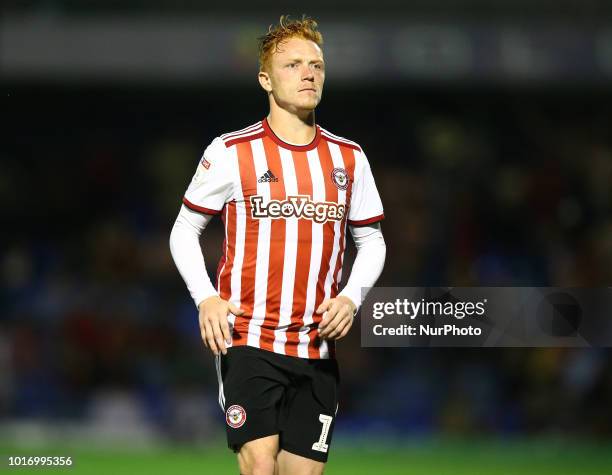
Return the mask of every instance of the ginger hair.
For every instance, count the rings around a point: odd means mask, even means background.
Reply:
[[[302,16],[301,20],[291,20],[288,15],[281,15],[278,25],[270,25],[267,34],[259,38],[259,63],[260,71],[265,71],[268,65],[272,54],[279,50],[279,46],[284,42],[295,37],[313,41],[320,47],[324,44],[322,35],[317,29],[318,24],[315,20],[304,15]]]

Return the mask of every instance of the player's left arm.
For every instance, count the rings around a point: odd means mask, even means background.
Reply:
[[[357,249],[357,254],[347,284],[337,297],[324,300],[317,309],[317,314],[323,314],[323,318],[319,326],[319,334],[323,339],[337,340],[346,336],[353,323],[354,317],[362,302],[362,288],[368,288],[373,286],[383,270],[386,253],[386,247],[379,222],[368,225],[362,226],[350,226],[350,231]]]

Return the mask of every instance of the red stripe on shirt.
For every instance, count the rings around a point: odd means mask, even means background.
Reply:
[[[362,226],[370,224],[381,221],[384,219],[384,214],[380,214],[380,215],[369,218],[362,220],[348,220],[348,224],[352,226]]]
[[[287,355],[298,356],[297,347],[299,343],[299,331],[303,325],[303,319],[305,311],[312,243],[312,220],[304,218],[298,218],[298,242],[296,258],[296,267],[293,296],[291,322],[287,332],[287,339],[284,350]],[[298,151],[292,151],[297,182],[298,194],[312,196],[313,187],[306,152]]]
[[[182,201],[191,210],[210,215],[217,215],[221,214],[222,210],[216,210],[200,206],[195,204],[191,202],[185,197],[183,197]]]
[[[234,346],[246,345],[247,339],[249,322],[253,315],[255,292],[255,278],[259,229],[259,221],[251,217],[251,204],[247,197],[249,190],[257,190],[257,179],[253,155],[250,142],[244,141],[236,144],[238,160],[242,189],[242,193],[245,198],[245,212],[246,216],[243,261],[241,272],[241,308],[245,313],[241,316],[237,316],[234,327]]]
[[[319,353],[320,341],[317,330],[319,324],[322,318],[322,314],[317,314],[316,310],[323,301],[325,296],[325,283],[331,264],[331,259],[333,252],[335,233],[335,227],[336,221],[328,220],[323,225],[323,242],[319,273],[317,281],[313,320],[314,324],[309,335],[310,339],[309,350],[309,354],[311,358],[316,358],[320,357]],[[317,149],[323,177],[325,192],[325,196],[324,200],[328,202],[338,202],[338,188],[332,183],[332,172],[335,167],[327,141],[321,141]]]
[[[266,301],[265,318],[261,328],[260,341],[260,348],[272,351],[275,337],[274,331],[278,325],[280,317],[280,306],[283,278],[286,231],[286,219],[272,219],[270,229],[270,240],[268,274]],[[271,200],[282,200],[286,198],[283,178],[283,170],[278,147],[270,138],[264,137],[263,142],[268,168],[277,177],[282,177],[278,181],[269,183]]]
[[[354,182],[355,162],[354,149],[349,147],[341,146],[340,149],[344,164],[344,167],[349,177],[350,183],[346,191],[346,208],[347,210],[341,224],[341,233],[339,241],[340,246],[336,261],[331,296],[336,297],[338,293],[339,279],[342,267],[346,240],[346,224],[350,208],[351,201],[352,189]]]
[[[236,226],[237,214],[235,202],[230,202],[225,206],[226,211],[222,216],[222,220],[225,226],[226,236],[223,245],[224,253],[219,263],[218,272],[218,291],[222,299],[227,300],[231,299],[231,275],[235,258],[236,244]]]

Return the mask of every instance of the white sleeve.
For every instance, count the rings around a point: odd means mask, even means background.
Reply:
[[[206,298],[218,294],[211,282],[206,270],[205,263],[200,244],[199,238],[203,230],[212,218],[210,214],[202,214],[189,210],[186,206],[182,206],[170,235],[170,250],[175,263],[197,307],[200,302]]]
[[[228,157],[225,145],[220,138],[216,138],[205,150],[190,184],[183,198],[183,203],[193,211],[211,215],[220,214],[225,204],[233,199],[232,164]]]
[[[366,288],[373,287],[381,273],[383,268],[386,254],[386,247],[380,226],[380,222],[362,226],[350,226],[350,230],[357,249],[357,254],[353,264],[347,284],[339,294],[350,298],[355,304],[359,308],[362,302],[362,288]]]
[[[370,165],[365,154],[361,150],[355,154],[356,161],[355,164],[355,173],[348,218],[348,224],[354,226],[361,226],[384,220],[384,213],[382,203],[371,170]]]

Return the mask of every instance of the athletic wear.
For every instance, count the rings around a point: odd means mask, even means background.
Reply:
[[[277,353],[308,358],[329,358],[334,352],[333,344],[319,339],[316,330],[322,316],[313,313],[324,299],[337,296],[346,239],[346,223],[356,226],[370,224],[384,219],[383,209],[366,156],[357,144],[334,135],[317,126],[314,140],[308,145],[298,146],[285,143],[273,133],[265,120],[242,130],[219,137],[207,148],[183,200],[184,204],[192,210],[208,214],[221,214],[226,232],[224,251],[217,273],[217,290],[222,298],[230,301],[246,312],[241,316],[229,315],[229,321],[233,328],[232,346],[248,345]]]
[[[351,235],[357,249],[357,253],[346,285],[338,295],[342,295],[351,299],[358,309],[361,305],[363,297],[363,289],[370,288],[374,286],[383,269],[386,253],[386,245],[378,222],[370,225],[360,226],[350,226]]]
[[[170,245],[174,260],[196,304],[217,293],[245,311],[243,316],[228,315],[233,337],[227,353],[216,358],[220,390],[219,399],[225,413],[229,446],[235,450],[248,441],[275,434],[279,435],[280,448],[292,453],[323,462],[327,460],[337,408],[337,389],[339,378],[333,343],[318,339],[317,327],[323,316],[313,313],[323,300],[338,295],[348,223],[358,250],[348,284],[340,293],[360,305],[362,287],[372,287],[381,272],[385,254],[385,246],[378,222],[383,218],[383,210],[366,156],[357,144],[333,135],[317,126],[314,141],[306,146],[287,144],[275,135],[264,120],[242,130],[216,138],[206,150],[183,200],[182,207],[171,234]],[[226,234],[223,257],[217,269],[217,292],[208,278],[198,238],[212,215],[221,214]]]
[[[220,380],[220,403],[225,412],[228,446],[236,452],[246,442],[263,437],[278,434],[280,448],[292,453],[326,463],[331,442],[337,408],[337,390],[339,379],[336,359],[305,359],[282,355],[246,346],[229,348],[227,355],[217,356],[217,369]]]
[[[205,299],[218,293],[211,282],[206,269],[204,258],[200,245],[199,237],[213,216],[192,211],[182,205],[173,227],[169,240],[171,253],[175,263],[197,307]]]
[[[206,298],[218,294],[209,279],[201,249],[199,237],[213,216],[192,211],[183,205],[177,217],[170,236],[170,246],[171,252],[178,269],[186,284],[196,306]],[[338,295],[343,295],[349,297],[359,309],[362,298],[362,289],[372,287],[381,273],[385,258],[386,248],[379,222],[362,226],[348,226],[357,249],[357,253],[347,284]]]

